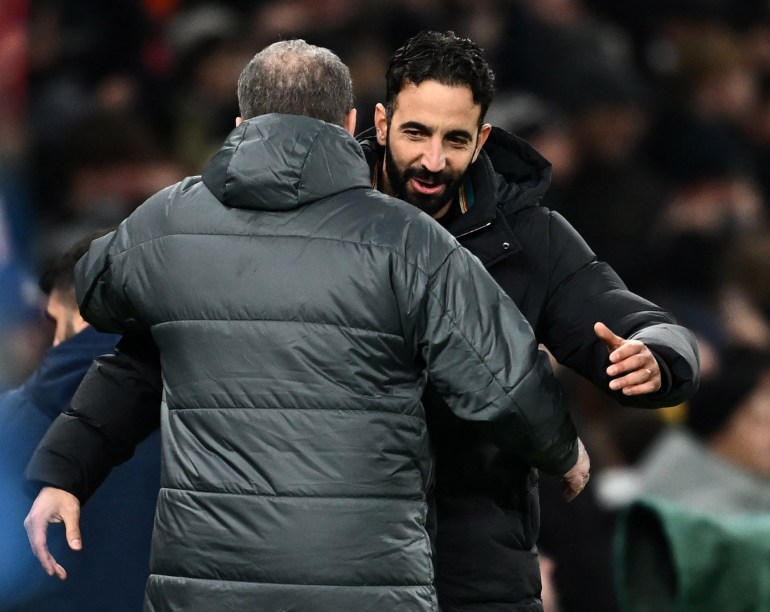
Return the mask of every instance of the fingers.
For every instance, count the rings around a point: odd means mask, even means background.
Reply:
[[[594,327],[596,333],[599,338],[605,342],[610,350],[609,359],[612,364],[618,364],[641,354],[646,351],[649,353],[649,357],[653,359],[652,355],[641,341],[635,340],[628,340],[614,334],[602,322],[597,322]],[[642,367],[640,362],[639,367]]]
[[[610,365],[606,371],[608,375],[614,377],[609,384],[610,389],[614,391],[621,391],[626,395],[636,395],[656,392],[661,388],[662,382],[660,369],[657,362],[648,349],[642,345],[644,350],[618,363]]]
[[[80,551],[82,548],[82,541],[78,522],[79,516],[73,517],[64,517],[65,527],[65,537],[70,548],[75,551]]]
[[[24,524],[33,553],[47,574],[63,580],[67,578],[67,573],[51,554],[47,545],[47,529],[49,524],[63,522],[65,526],[65,534],[70,548],[74,550],[82,550],[82,540],[79,527],[80,505],[76,497],[65,491],[45,486],[35,500],[29,513],[25,519]]]
[[[590,474],[586,474],[577,479],[573,479],[567,480],[565,477],[564,484],[564,499],[568,502],[576,498],[583,490],[587,484],[590,478]]]
[[[566,501],[570,501],[582,492],[590,478],[590,458],[580,438],[577,439],[578,451],[578,457],[574,466],[566,473],[562,477],[562,481],[564,485],[564,496]]]
[[[609,388],[614,391],[620,391],[625,395],[638,395],[656,392],[662,387],[662,380],[659,366],[653,354],[642,341],[634,340],[627,340],[615,335],[602,322],[597,322],[594,327],[597,336],[605,342],[611,351],[609,355],[610,366],[606,370],[607,375],[613,378],[609,384]]]
[[[25,519],[24,524],[33,553],[40,563],[44,571],[50,576],[55,576],[62,580],[66,580],[67,574],[63,567],[58,563],[50,553],[47,544],[47,533],[48,521],[43,519],[32,511]]]
[[[597,322],[594,326],[595,333],[607,346],[611,352],[622,345],[624,341],[622,337],[615,335],[603,322]]]

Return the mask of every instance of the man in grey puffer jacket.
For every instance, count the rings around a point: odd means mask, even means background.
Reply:
[[[115,233],[94,242],[78,266],[78,295],[83,316],[97,328],[121,333],[149,330],[160,351],[163,379],[163,463],[145,610],[438,610],[426,523],[432,466],[421,394],[428,375],[455,415],[492,432],[499,444],[546,472],[562,474],[573,496],[582,489],[589,465],[545,355],[539,352],[529,324],[478,262],[430,217],[409,205],[371,189],[368,168],[359,145],[351,136],[355,121],[349,71],[333,53],[295,40],[267,46],[242,72],[238,93],[243,118],[202,174],[160,191],[132,214]],[[93,484],[80,483],[68,490],[50,481],[38,497],[26,521],[33,549],[49,575],[67,576],[46,549],[45,528],[49,522],[64,521],[69,545],[80,549],[79,508]],[[95,424],[87,418],[70,414],[57,419],[52,431],[72,430],[71,441]],[[47,448],[47,456],[64,457],[60,472],[78,473],[65,446]],[[116,425],[99,422],[102,432]]]

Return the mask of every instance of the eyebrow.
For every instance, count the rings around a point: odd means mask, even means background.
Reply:
[[[434,130],[419,122],[415,121],[407,121],[399,126],[399,130],[414,129],[433,134]],[[458,129],[456,130],[451,130],[444,135],[445,138],[462,138],[468,140],[470,143],[473,139],[473,136],[469,131]]]

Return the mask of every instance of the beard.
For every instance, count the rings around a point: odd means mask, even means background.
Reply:
[[[385,147],[385,168],[387,177],[394,196],[407,202],[417,207],[427,214],[433,216],[438,212],[457,195],[463,180],[464,173],[454,174],[448,171],[430,172],[421,167],[408,167],[402,170],[397,164],[393,156],[388,140]],[[409,181],[413,178],[432,186],[444,185],[444,190],[435,195],[419,193],[409,188]]]

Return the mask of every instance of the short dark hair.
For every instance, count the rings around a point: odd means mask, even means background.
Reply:
[[[246,119],[269,113],[303,115],[338,125],[343,125],[346,116],[353,107],[353,89],[350,71],[337,55],[325,48],[312,45],[300,39],[293,39],[272,44],[257,53],[243,70],[238,80],[237,91],[241,116]]]
[[[62,254],[49,263],[40,276],[38,284],[42,292],[46,295],[50,295],[53,290],[64,292],[74,292],[75,286],[74,271],[76,263],[88,250],[93,240],[101,237],[113,230],[115,228],[106,228],[92,231],[75,242]]]
[[[423,31],[412,37],[395,52],[390,61],[386,73],[386,93],[385,104],[389,118],[392,114],[396,98],[407,82],[417,85],[426,80],[434,80],[442,84],[452,86],[466,86],[471,89],[474,102],[481,107],[479,126],[483,121],[494,95],[494,74],[482,54],[482,49],[470,39],[458,37],[451,30],[444,33],[433,31]]]

